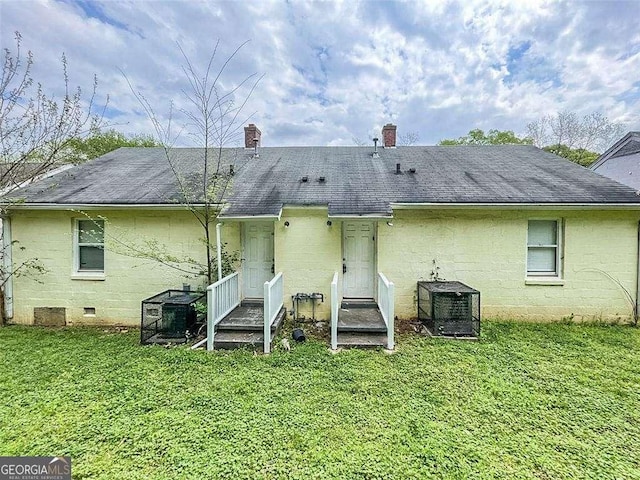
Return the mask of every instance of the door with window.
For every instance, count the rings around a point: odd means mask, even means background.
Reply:
[[[243,228],[243,293],[245,298],[263,298],[264,287],[264,283],[273,277],[274,267],[274,227],[273,222],[246,222]]]
[[[352,222],[343,222],[343,297],[350,298],[374,298],[375,260],[375,224],[371,222],[354,221]]]

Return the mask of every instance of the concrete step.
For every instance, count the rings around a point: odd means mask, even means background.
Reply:
[[[264,327],[264,311],[262,307],[239,307],[230,314],[218,324],[217,331],[251,331],[262,332]],[[277,328],[279,328],[283,321],[286,313],[284,307],[276,319],[272,327],[272,331]]]
[[[366,333],[346,332],[344,333],[338,333],[338,348],[370,348],[387,347],[387,334],[371,333]]]
[[[251,307],[263,307],[264,303],[264,299],[260,298],[246,298],[242,300],[240,305],[244,307],[244,306]]]
[[[338,332],[350,332],[373,333],[386,333],[387,328],[380,312],[377,308],[357,308],[353,309],[340,309],[338,313]]]
[[[221,332],[216,332],[214,339],[214,350],[224,349],[229,350],[231,349],[244,348],[263,349],[264,337],[263,333],[252,331],[223,331]]]
[[[377,308],[377,304],[374,299],[370,299],[366,298],[367,299],[356,298],[358,299],[343,299],[341,304],[341,308],[345,309],[368,308]]]
[[[228,349],[247,348],[259,350],[263,350],[264,341],[263,326],[262,322],[259,326],[259,330],[255,325],[250,325],[251,328],[239,329],[237,324],[234,328],[220,328],[222,323],[218,325],[214,339],[214,349]],[[271,329],[272,335],[272,345],[275,338],[281,329],[287,311],[283,308],[274,322]]]

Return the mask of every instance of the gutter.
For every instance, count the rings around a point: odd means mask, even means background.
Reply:
[[[531,210],[640,210],[640,202],[638,203],[536,203],[391,203],[391,208],[400,210],[409,209],[481,209],[492,208],[496,209]]]
[[[279,221],[282,215],[283,209],[281,208],[277,215],[271,214],[247,215],[226,215],[222,214],[217,217],[219,221],[230,220],[242,221],[263,220],[275,220]]]
[[[385,219],[385,220],[393,218],[393,214],[387,213],[383,214],[329,214],[327,218],[334,219]]]
[[[206,204],[196,204],[186,205],[178,203],[168,204],[78,204],[48,203],[28,203],[23,202],[19,203],[9,203],[4,206],[8,209],[25,210],[94,210],[147,209],[172,210],[187,210],[191,207],[198,208],[204,208]]]

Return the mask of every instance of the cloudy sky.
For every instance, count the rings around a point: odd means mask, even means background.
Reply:
[[[152,133],[152,127],[126,80],[149,101],[160,118],[166,118],[172,101],[179,113],[174,114],[175,131],[187,123],[178,111],[189,104],[182,93],[189,88],[183,71],[184,53],[199,72],[203,72],[218,40],[214,71],[241,44],[248,40],[220,79],[221,91],[227,91],[251,74],[264,75],[244,108],[245,117],[262,128],[262,145],[350,145],[379,135],[384,123],[397,123],[399,134],[418,133],[421,144],[436,144],[440,139],[458,137],[473,129],[508,129],[523,134],[528,122],[559,111],[572,111],[582,115],[598,111],[629,129],[640,130],[640,33],[637,2],[594,2],[499,1],[427,2],[165,1],[1,0],[0,5],[0,39],[3,48],[15,49],[14,31],[21,32],[24,48],[34,52],[34,77],[50,92],[58,92],[62,83],[60,56],[67,55],[71,83],[90,91],[94,73],[99,78],[98,100],[110,95],[106,118],[124,133]],[[184,134],[178,142],[187,146],[190,140]],[[238,90],[237,102],[246,90]]]

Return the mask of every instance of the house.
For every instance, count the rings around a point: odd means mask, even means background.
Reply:
[[[264,284],[280,271],[284,279],[280,298],[286,309],[298,309],[296,314],[327,320],[332,314],[331,288],[340,299],[380,299],[384,276],[395,285],[390,317],[416,318],[416,281],[438,278],[459,281],[481,291],[483,317],[546,320],[569,318],[579,320],[631,318],[638,300],[638,237],[640,202],[635,190],[532,146],[396,146],[396,126],[384,125],[381,145],[350,147],[260,147],[260,130],[254,124],[245,128],[245,148],[223,149],[221,164],[235,173],[219,219],[221,240],[229,251],[239,252],[238,269],[243,298],[263,298]],[[36,256],[47,270],[36,278],[21,276],[12,279],[8,309],[14,323],[33,324],[37,308],[57,308],[67,324],[139,324],[141,300],[158,292],[190,283],[193,288],[204,287],[181,272],[128,251],[128,245],[159,245],[173,256],[188,255],[203,261],[202,229],[181,203],[176,178],[161,148],[123,148],[24,188],[16,194],[22,201],[10,205],[4,240],[18,240],[20,248],[13,248],[11,260],[15,264]],[[200,170],[199,149],[172,149],[172,160],[186,178]],[[105,231],[87,235],[88,222],[97,221]]]
[[[600,174],[613,179],[630,187],[637,191],[640,191],[640,132],[636,132],[632,131],[623,137],[600,156],[589,168],[594,171]]]

